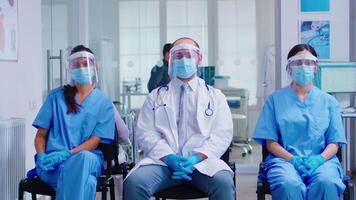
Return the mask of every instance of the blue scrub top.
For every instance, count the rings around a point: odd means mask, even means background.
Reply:
[[[63,88],[58,88],[50,92],[35,119],[32,125],[37,128],[44,128],[48,130],[46,149],[46,153],[66,149],[71,150],[89,139],[90,136],[95,136],[99,137],[103,140],[114,140],[114,114],[112,104],[109,98],[105,96],[102,92],[95,88],[85,99],[81,104],[78,113],[67,113],[67,105],[65,100]]]
[[[322,153],[326,146],[331,143],[346,144],[346,140],[342,123],[339,105],[336,99],[330,95],[314,87],[310,91],[304,102],[300,101],[297,95],[290,85],[277,91],[270,95],[266,101],[257,123],[255,130],[253,134],[253,138],[258,144],[266,145],[266,139],[275,141],[292,154],[302,156],[314,155]],[[267,161],[275,156],[269,155]]]

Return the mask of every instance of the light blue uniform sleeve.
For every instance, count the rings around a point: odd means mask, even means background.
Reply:
[[[345,144],[347,143],[345,136],[344,128],[342,123],[341,114],[339,106],[339,104],[336,99],[331,99],[330,112],[330,123],[328,128],[326,132],[326,138],[325,140],[326,144],[334,143]]]
[[[275,116],[275,110],[273,102],[273,97],[269,96],[261,112],[254,131],[253,135],[253,139],[258,143],[264,146],[266,145],[266,141],[267,139],[272,140],[278,142],[278,131]]]
[[[51,125],[53,117],[53,95],[55,94],[51,93],[47,96],[47,97],[41,108],[36,117],[32,125],[36,128],[42,128],[49,129]]]
[[[112,103],[108,101],[104,103],[103,108],[102,108],[98,117],[99,119],[97,124],[95,128],[94,127],[93,135],[101,138],[105,140],[105,141],[114,139],[115,125],[114,117],[114,113],[112,105]]]

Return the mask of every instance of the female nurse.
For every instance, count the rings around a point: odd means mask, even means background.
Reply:
[[[49,93],[34,121],[33,126],[37,128],[37,133],[35,139],[35,146],[37,153],[35,157],[36,167],[37,173],[41,180],[50,185],[56,190],[56,200],[87,200],[94,199],[96,189],[97,177],[101,175],[103,161],[101,152],[96,148],[101,140],[114,140],[114,116],[113,105],[110,99],[99,90],[95,86],[98,81],[97,68],[94,55],[91,50],[81,45],[72,49],[71,54],[68,58],[69,65],[68,70],[68,85],[55,89]]]
[[[335,156],[339,148],[339,146],[346,143],[341,118],[340,109],[337,100],[330,95],[313,86],[313,81],[315,74],[318,69],[318,61],[316,52],[310,45],[304,44],[298,44],[291,49],[288,55],[288,60],[287,71],[292,80],[290,85],[275,92],[268,97],[258,120],[253,136],[254,140],[268,149],[269,154],[265,161],[266,173],[272,193],[272,199],[278,199],[301,200],[305,199],[312,200],[333,200],[338,199],[343,193],[345,186],[342,181],[344,175],[337,157]]]

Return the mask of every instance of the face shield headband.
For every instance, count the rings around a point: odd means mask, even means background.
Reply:
[[[289,58],[288,61],[288,63],[286,67],[287,72],[290,73],[292,69],[303,66],[307,66],[311,67],[316,71],[318,65],[318,61],[317,57],[314,56],[309,54],[300,54]]]
[[[177,62],[181,62],[187,63],[191,65],[195,65],[195,71],[196,71],[200,61],[201,55],[200,49],[195,46],[191,45],[183,44],[179,44],[181,45],[174,46],[170,51],[170,57],[169,62],[168,73],[171,79],[177,76],[176,72],[174,72],[173,67]]]
[[[83,85],[90,84],[94,86],[98,83],[98,78],[95,58],[93,54],[89,52],[85,51],[81,51],[73,54],[68,57],[67,82],[72,86],[76,84]]]

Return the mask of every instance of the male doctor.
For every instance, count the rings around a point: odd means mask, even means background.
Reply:
[[[172,79],[169,84],[155,89],[150,93],[143,106],[138,117],[136,138],[144,153],[144,157],[133,169],[124,182],[124,200],[149,200],[154,193],[184,182],[203,191],[208,195],[210,200],[235,200],[235,189],[233,181],[233,173],[227,164],[220,158],[230,145],[233,134],[233,128],[231,114],[226,100],[221,91],[206,85],[204,81],[197,76],[197,67],[201,64],[202,56],[198,44],[193,39],[185,37],[175,41],[170,52],[170,56],[168,72]]]

